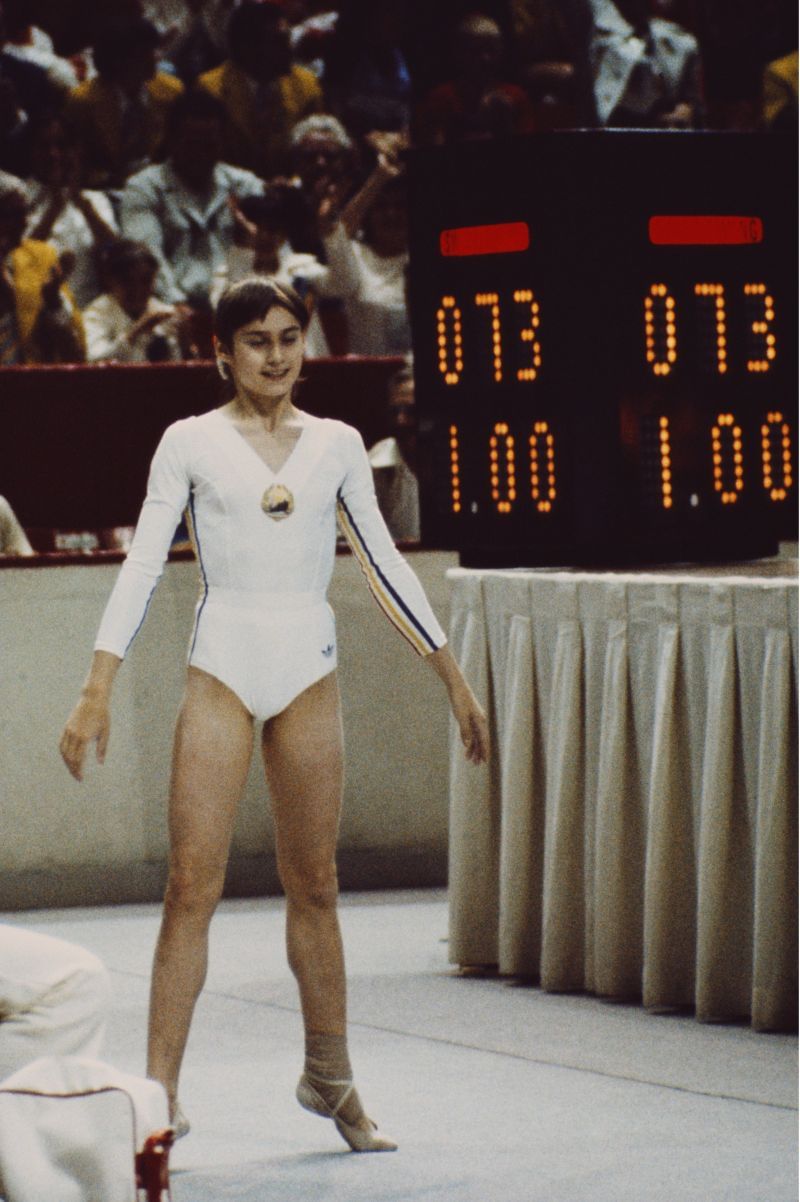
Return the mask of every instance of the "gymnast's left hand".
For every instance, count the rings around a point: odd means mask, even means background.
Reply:
[[[459,729],[460,737],[465,750],[466,759],[475,765],[483,763],[488,759],[490,742],[488,722],[485,712],[468,686],[464,681],[464,685],[453,690],[450,698],[452,711]]]
[[[447,689],[451,709],[459,729],[467,760],[475,764],[485,763],[488,758],[490,742],[487,717],[451,652],[446,644],[426,657],[426,662],[444,682]]]

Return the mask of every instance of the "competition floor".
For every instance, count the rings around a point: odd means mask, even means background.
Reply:
[[[351,1049],[358,1083],[372,1113],[401,1146],[397,1153],[362,1157],[349,1152],[330,1123],[301,1111],[292,1098],[301,1060],[301,1029],[295,989],[284,962],[282,903],[277,899],[224,902],[214,923],[209,981],[198,1008],[182,1085],[182,1102],[194,1129],[172,1152],[173,1202],[285,1202],[323,1197],[327,1202],[676,1202],[794,1202],[797,1197],[797,1040],[791,1036],[754,1034],[745,1026],[703,1026],[689,1016],[649,1016],[643,1010],[578,996],[551,996],[521,983],[455,976],[447,962],[447,905],[443,891],[348,895],[343,899],[342,916],[350,973]],[[1,919],[74,940],[100,954],[112,973],[115,997],[107,1058],[122,1068],[142,1072],[149,968],[159,915],[155,905],[5,914]]]

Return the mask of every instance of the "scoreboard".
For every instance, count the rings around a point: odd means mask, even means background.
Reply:
[[[753,557],[774,553],[780,538],[797,537],[797,374],[796,245],[793,146],[778,135],[629,131],[575,131],[418,150],[410,153],[411,223],[410,305],[420,437],[423,532],[426,542],[460,551],[463,564],[508,566],[628,564]]]

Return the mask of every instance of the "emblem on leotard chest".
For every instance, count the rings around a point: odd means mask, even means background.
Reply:
[[[261,500],[261,509],[273,520],[281,520],[291,515],[294,509],[294,497],[290,490],[281,484],[273,484],[264,493]]]

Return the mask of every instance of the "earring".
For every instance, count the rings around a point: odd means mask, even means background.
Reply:
[[[230,368],[227,362],[221,358],[217,357],[216,362],[217,369],[222,379],[226,381],[230,379]]]

